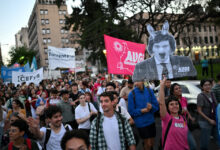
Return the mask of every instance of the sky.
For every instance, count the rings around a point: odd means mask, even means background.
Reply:
[[[0,0],[0,41],[2,52],[2,57],[4,62],[6,62],[9,58],[9,57],[8,53],[11,48],[11,47],[15,46],[15,34],[23,27],[27,27],[28,21],[35,3],[35,0]],[[71,13],[72,11],[71,6],[79,4],[79,0],[76,0],[76,2],[74,4],[72,0],[67,0],[68,13]]]

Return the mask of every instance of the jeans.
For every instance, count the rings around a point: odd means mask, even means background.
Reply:
[[[213,129],[215,131],[213,137],[214,135],[215,140],[217,140],[217,131],[216,126],[211,125],[209,122],[205,121],[198,121],[201,129],[200,138],[200,150],[208,150],[209,145],[210,141],[210,137]]]
[[[190,150],[196,150],[197,149],[196,144],[196,142],[190,130],[189,129],[187,137],[188,141],[188,143]]]

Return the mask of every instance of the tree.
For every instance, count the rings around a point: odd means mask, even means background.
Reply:
[[[205,7],[207,7],[204,3],[203,7],[197,0],[190,0],[186,1],[180,0],[108,0],[104,1],[90,0],[81,0],[81,6],[77,7],[73,7],[73,12],[70,17],[67,17],[66,28],[69,29],[73,26],[73,31],[80,31],[80,44],[84,47],[93,51],[94,56],[97,56],[97,52],[101,52],[104,47],[103,34],[107,34],[116,37],[135,42],[139,42],[148,35],[146,28],[146,24],[151,24],[155,29],[160,29],[163,23],[167,20],[171,26],[170,31],[176,39],[179,39],[181,35],[187,27],[192,26],[206,20],[208,17],[207,13],[205,13]]]
[[[31,62],[33,58],[36,54],[36,52],[32,50],[30,50],[26,47],[25,46],[21,47],[17,47],[19,48],[12,47],[10,51],[9,52],[10,60],[8,66],[10,66],[17,62],[18,63],[21,65],[23,65],[27,63],[27,61]]]
[[[72,28],[73,31],[80,31],[78,35],[79,39],[79,42],[82,47],[92,51],[91,55],[89,58],[94,64],[97,59],[101,60],[102,64],[106,65],[106,59],[102,51],[105,49],[104,42],[104,34],[118,38],[131,41],[139,42],[136,37],[136,32],[132,31],[129,26],[126,25],[124,18],[120,17],[117,12],[116,8],[124,4],[125,0],[107,0],[104,2],[100,2],[96,0],[81,0],[81,5],[78,7],[73,7],[73,11],[70,17],[66,18],[66,28],[67,30]]]

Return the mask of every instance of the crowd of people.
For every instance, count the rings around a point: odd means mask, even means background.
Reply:
[[[200,81],[201,92],[198,96],[197,101],[198,118],[194,118],[187,109],[187,99],[182,96],[181,86],[176,83],[171,84],[171,81],[164,77],[160,82],[159,96],[156,97],[153,89],[156,85],[151,81],[147,85],[142,81],[133,83],[131,78],[124,80],[120,83],[115,80],[111,81],[102,74],[98,74],[95,78],[85,75],[79,76],[76,80],[65,77],[54,80],[43,80],[38,86],[32,83],[28,85],[25,83],[16,86],[11,83],[6,85],[1,80],[0,99],[0,149],[23,150],[25,149],[70,150],[85,150],[89,149],[96,150],[135,150],[141,143],[144,150],[152,150],[155,144],[156,131],[155,114],[160,114],[162,129],[160,148],[166,150],[194,150],[198,148],[194,137],[188,126],[189,122],[198,122],[200,129],[200,150],[207,150],[209,147],[210,137],[214,137],[217,141],[216,114],[216,108],[220,100],[220,73],[217,77],[218,81],[214,86],[211,80],[206,79]]]

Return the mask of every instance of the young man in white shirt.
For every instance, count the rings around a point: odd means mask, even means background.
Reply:
[[[48,150],[62,150],[60,145],[61,139],[67,130],[72,130],[71,126],[70,125],[64,126],[62,123],[62,119],[63,119],[61,110],[58,106],[52,105],[45,110],[45,114],[48,119],[50,123],[50,127],[49,131],[46,127],[39,128],[39,125],[37,121],[30,117],[31,118],[28,118],[29,129],[40,142],[43,146],[45,148]],[[50,132],[49,138],[46,138],[47,132]]]
[[[92,122],[90,133],[90,142],[92,149],[98,149],[119,150],[125,150],[127,145],[128,146],[130,150],[134,150],[136,149],[135,145],[135,141],[133,133],[131,127],[126,119],[118,113],[115,112],[114,104],[115,106],[114,98],[111,92],[105,92],[100,95],[100,100],[101,106],[103,110],[103,114],[100,113],[98,117]]]

